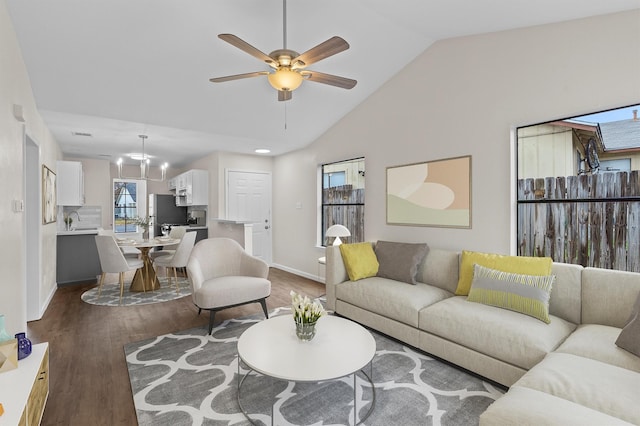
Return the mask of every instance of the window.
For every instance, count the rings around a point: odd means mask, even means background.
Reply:
[[[640,238],[640,118],[638,112],[640,105],[517,128],[517,251],[520,256],[549,256],[555,261],[604,268],[640,272],[640,260],[637,255]]]
[[[321,245],[326,245],[325,233],[328,228],[335,224],[343,225],[349,229],[351,236],[346,238],[342,238],[343,242],[364,242],[365,168],[364,158],[350,160],[321,165],[322,182],[321,193]]]
[[[146,182],[135,180],[129,180],[113,179],[113,229],[115,233],[119,233],[142,232],[135,223],[135,217],[146,217]]]

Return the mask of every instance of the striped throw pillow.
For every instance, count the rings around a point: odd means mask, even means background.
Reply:
[[[531,316],[546,323],[550,323],[549,310],[550,293],[555,279],[555,275],[548,275],[544,276],[519,274],[500,271],[484,267],[476,264],[474,268],[474,273],[471,288],[467,300],[511,310]]]

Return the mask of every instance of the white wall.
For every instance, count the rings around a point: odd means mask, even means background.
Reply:
[[[637,103],[640,99],[640,11],[625,13],[490,34],[446,40],[434,44],[396,76],[306,149],[276,158],[274,168],[274,262],[311,274],[317,274],[317,258],[323,254],[317,246],[317,164],[366,156],[366,190],[365,235],[367,240],[424,241],[435,247],[459,250],[465,249],[507,253],[513,251],[510,228],[513,208],[511,162],[513,157],[511,135],[515,127]],[[455,229],[385,225],[385,167],[452,157],[472,154],[472,229]],[[302,209],[294,208],[301,201]]]
[[[25,213],[14,213],[12,207],[12,200],[25,200],[24,194],[23,139],[25,131],[39,146],[40,161],[55,172],[57,159],[61,158],[59,147],[38,113],[26,69],[6,6],[3,0],[0,5],[0,179],[3,183],[0,187],[0,222],[3,228],[0,250],[0,314],[5,314],[7,331],[12,334],[26,330],[25,247]],[[40,243],[41,258],[39,292],[39,304],[42,309],[56,289],[56,224],[39,225],[41,234]],[[23,106],[25,121],[24,125],[13,117],[13,104]]]

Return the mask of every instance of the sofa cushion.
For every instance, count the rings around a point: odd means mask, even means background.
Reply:
[[[599,324],[622,328],[627,324],[635,302],[640,292],[640,274],[631,272],[588,267],[582,271],[582,323]]]
[[[546,276],[528,275],[504,272],[484,267],[476,264],[474,268],[474,274],[471,288],[467,301],[476,302],[511,310],[531,316],[546,323],[550,323],[549,312],[549,303],[550,293],[555,279],[554,275]]]
[[[549,307],[550,314],[560,317],[570,322],[577,324],[581,324],[581,310],[582,286],[581,282],[582,272],[585,269],[580,265],[555,262],[554,261],[551,274],[557,276],[551,292]]]
[[[640,293],[639,293],[631,313],[629,320],[619,335],[615,343],[619,347],[633,354],[638,357],[640,357]]]
[[[434,248],[430,248],[422,263],[418,268],[418,272],[417,281],[438,287],[453,294],[457,288],[459,268],[459,253],[454,251]]]
[[[480,415],[479,426],[502,426],[506,425],[535,426],[543,425],[552,426],[604,426],[631,425],[631,424],[615,417],[600,412],[564,399],[536,390],[513,385],[505,395],[489,406],[487,410]]]
[[[461,255],[459,280],[455,295],[468,295],[470,289],[473,276],[473,265],[476,264],[501,271],[508,272],[532,275],[550,275],[552,266],[552,259],[547,257],[508,256],[504,255],[467,251],[463,251]]]
[[[416,284],[416,277],[419,265],[423,260],[428,251],[427,244],[404,243],[383,241],[377,241],[375,248],[375,252],[379,265],[377,276],[396,280],[412,284]]]
[[[544,360],[529,371],[513,385],[533,389],[553,395],[634,424],[640,424],[640,409],[638,403],[638,397],[640,386],[640,373],[632,371],[595,360],[571,354],[561,353],[551,353]]]
[[[635,371],[640,373],[640,358],[618,347],[615,343],[616,339],[620,333],[620,328],[608,326],[591,324],[584,324],[578,326],[576,330],[557,348],[555,352],[572,354],[600,361],[609,364]]]
[[[252,300],[257,300],[270,296],[271,284],[267,279],[257,277],[243,276],[225,276],[210,279],[203,282],[200,288],[195,291],[193,298],[197,306],[205,309],[222,307],[234,305]]]
[[[350,280],[354,281],[374,276],[377,274],[379,265],[371,243],[365,242],[364,243],[344,244],[340,244],[340,251]]]
[[[336,285],[336,298],[358,307],[418,328],[418,313],[424,307],[453,296],[450,292],[435,287],[420,283],[413,285],[407,285],[401,282],[378,277],[374,277],[356,281],[349,281]]]
[[[553,350],[576,328],[575,324],[551,315],[551,322],[546,324],[534,318],[511,311],[477,303],[467,302],[466,297],[458,296],[447,299],[425,308],[420,312],[419,325],[420,329],[452,341],[481,353],[527,370],[542,360],[547,354]]]

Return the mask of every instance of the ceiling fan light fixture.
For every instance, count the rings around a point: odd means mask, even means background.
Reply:
[[[301,84],[303,80],[303,76],[299,73],[288,68],[280,68],[274,72],[269,74],[268,77],[269,82],[274,89],[281,91],[292,91],[298,88]]]

